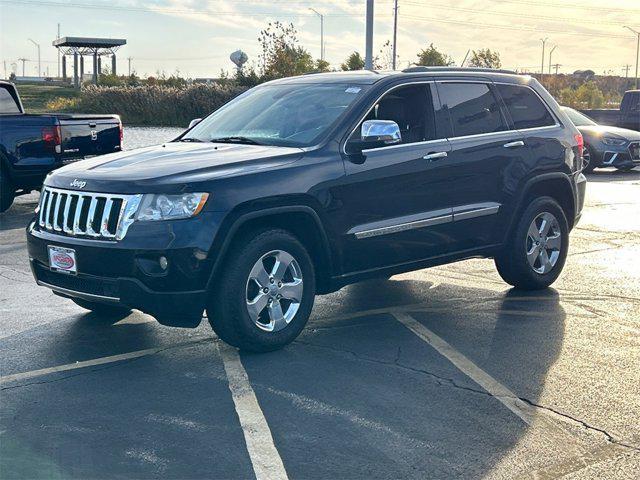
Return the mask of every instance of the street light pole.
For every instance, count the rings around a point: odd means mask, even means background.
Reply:
[[[626,26],[623,27],[626,28],[634,33],[637,37],[636,61],[635,76],[635,89],[638,89],[639,82],[638,73],[638,65],[640,58],[640,31],[638,31],[630,27]]]
[[[394,18],[393,39],[392,62],[392,70],[396,70],[397,47],[397,33],[398,11],[398,0],[395,0],[394,7]]]
[[[551,74],[552,64],[552,55],[555,50],[557,47],[557,45],[556,45],[550,50],[549,55],[549,64],[548,62],[549,68],[549,74]]]
[[[314,8],[308,8],[315,13],[320,17],[321,37],[321,41],[320,56],[321,60],[324,60],[324,34],[323,30],[324,30],[323,26],[324,22],[324,15],[320,13],[316,10]]]
[[[374,4],[374,0],[367,0],[366,7],[366,33],[365,56],[365,69],[369,70],[373,70],[373,34]]]
[[[39,44],[30,38],[28,40],[32,42],[37,48],[38,54],[38,77],[41,77],[41,61],[40,48],[40,44]]]
[[[542,45],[542,55],[541,72],[541,79],[544,74],[544,69],[545,51],[545,47],[547,40],[548,42],[548,37],[541,39]]]

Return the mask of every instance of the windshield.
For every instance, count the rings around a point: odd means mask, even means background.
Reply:
[[[361,96],[366,87],[341,84],[283,84],[259,86],[244,93],[206,118],[178,141],[186,141],[219,142],[301,147],[310,146],[318,143],[342,113]]]
[[[596,125],[598,124],[587,116],[571,108],[563,107],[564,112],[569,118],[575,126],[581,126]]]

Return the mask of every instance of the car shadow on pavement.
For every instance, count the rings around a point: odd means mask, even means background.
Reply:
[[[37,205],[37,197],[35,201],[16,201],[9,210],[0,214],[0,232],[20,228],[25,228],[34,215],[34,211]]]
[[[597,169],[590,173],[586,174],[587,180],[589,182],[609,182],[613,181],[620,182],[635,182],[640,181],[640,168],[636,167],[635,169],[626,172],[611,168],[605,169]]]
[[[283,350],[266,354],[242,354],[242,359],[288,473],[294,478],[419,478],[479,477],[493,472],[517,448],[530,428],[521,420],[388,313],[364,314],[353,320],[358,311],[417,305],[411,315],[508,388],[534,404],[539,400],[547,374],[562,346],[565,314],[555,290],[530,293],[514,291],[502,292],[415,280],[378,280],[352,286],[319,299],[318,311],[299,340]],[[17,471],[69,478],[135,477],[194,478],[247,478],[252,473],[221,364],[210,341],[196,347],[170,350],[162,355],[41,378],[37,384],[4,392],[2,429],[11,434],[9,455],[21,452],[20,458],[4,458],[4,475]],[[194,330],[164,328],[134,312],[125,326],[87,314],[74,316],[71,322],[34,333],[30,355],[39,357],[48,366],[175,344],[212,335],[205,324]],[[517,476],[531,466],[514,463],[506,476]],[[537,449],[548,448],[543,437]]]

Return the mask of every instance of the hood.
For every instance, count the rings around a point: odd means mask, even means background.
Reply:
[[[298,148],[238,144],[169,142],[165,144],[105,155],[67,165],[55,171],[46,179],[45,184],[62,188],[70,188],[70,183],[77,179],[78,183],[85,182],[84,191],[109,191],[115,182],[134,186],[175,185],[203,181],[215,178],[252,172],[261,169],[271,169],[295,161],[304,151]],[[124,193],[132,190],[119,188]]]
[[[599,138],[607,136],[610,137],[622,138],[633,141],[640,140],[640,132],[628,129],[602,125],[590,125],[586,126],[577,126],[578,130],[586,137],[595,138]]]

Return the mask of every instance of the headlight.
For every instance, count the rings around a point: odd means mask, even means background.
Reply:
[[[621,146],[627,143],[626,139],[610,137],[604,137],[602,140],[604,144],[612,146]]]
[[[174,195],[154,194],[148,194],[144,195],[135,220],[144,221],[167,220],[190,218],[197,215],[203,208],[208,198],[209,193],[189,193],[185,194]]]

